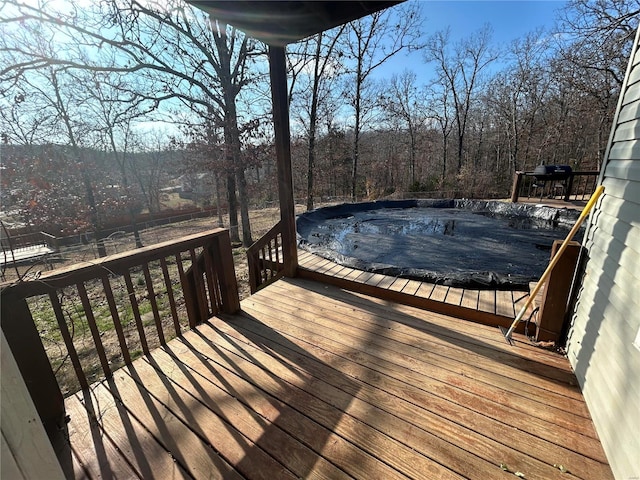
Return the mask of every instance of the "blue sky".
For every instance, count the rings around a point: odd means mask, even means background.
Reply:
[[[424,29],[428,32],[432,32],[450,25],[453,36],[463,36],[468,32],[476,30],[485,23],[493,24],[495,41],[507,43],[539,27],[552,27],[555,17],[555,11],[563,7],[566,2],[559,1],[425,1],[420,2],[426,20]]]
[[[493,39],[496,46],[506,47],[514,40],[522,37],[540,27],[548,30],[553,27],[557,15],[556,11],[562,8],[567,2],[558,0],[516,1],[509,0],[493,1],[474,0],[470,1],[446,0],[420,0],[422,12],[425,19],[423,29],[425,38],[437,31],[450,27],[452,40],[460,39],[478,30],[487,22],[493,26]],[[409,57],[401,54],[382,67],[376,76],[389,78],[394,72],[398,73],[407,67],[419,73],[427,67],[423,64],[421,53],[415,53]]]

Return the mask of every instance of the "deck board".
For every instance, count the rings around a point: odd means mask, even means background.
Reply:
[[[527,298],[526,292],[520,292],[466,289],[433,284],[428,282],[404,279],[350,269],[348,275],[340,275],[340,269],[335,267],[336,263],[303,250],[299,250],[299,265],[303,270],[315,272],[330,278],[346,279],[358,283],[373,286],[395,292],[401,292],[418,298],[422,298],[502,317],[514,319],[517,311],[516,302]]]
[[[567,360],[555,353],[537,349],[515,333],[516,346],[509,346],[496,329],[303,279],[282,279],[242,301],[242,313],[215,318],[117,371],[112,378],[66,399],[73,451],[84,470],[78,469],[78,477],[159,478],[321,478],[325,479],[418,478],[514,478],[513,473],[520,470],[527,478],[564,479],[613,478]],[[90,423],[83,405],[93,412],[96,420]],[[563,473],[552,465],[561,463],[571,473]],[[501,470],[500,463],[507,464],[512,473]]]

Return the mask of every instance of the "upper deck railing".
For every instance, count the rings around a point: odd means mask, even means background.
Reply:
[[[568,202],[573,201],[587,201],[596,189],[599,173],[596,171],[575,171],[570,173],[563,180],[553,179],[546,180],[538,178],[534,172],[526,172],[518,171],[514,175],[511,197],[512,202],[518,202],[520,198],[533,199],[538,199],[551,198]]]

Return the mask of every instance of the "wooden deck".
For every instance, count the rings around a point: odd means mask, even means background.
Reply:
[[[508,346],[497,328],[482,326],[303,279],[279,280],[242,302],[241,314],[213,319],[114,373],[113,378],[66,399],[73,459],[77,478],[248,478],[252,479],[321,478],[513,479],[518,471],[528,479],[608,479],[612,476],[585,404],[566,358],[534,347],[515,334],[516,346]]]
[[[342,288],[353,289],[372,295],[391,299],[398,302],[427,309],[433,311],[492,325],[509,326],[522,306],[527,302],[528,292],[517,291],[483,290],[458,288],[368,272],[346,267],[306,251],[298,250],[300,275],[306,278],[333,284]]]

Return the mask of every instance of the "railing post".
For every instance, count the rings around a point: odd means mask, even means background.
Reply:
[[[228,230],[226,230],[215,237],[213,246],[214,252],[213,256],[216,260],[214,264],[219,281],[223,312],[228,313],[235,313],[240,309],[240,305],[237,282],[235,272],[233,260],[232,249]]]
[[[564,201],[569,202],[573,187],[574,179],[574,174],[572,173],[569,177],[567,183],[566,191],[565,194]]]
[[[520,195],[519,196],[523,175],[524,177],[524,172],[516,171],[514,177],[512,186],[511,201],[513,203],[517,203]]]

